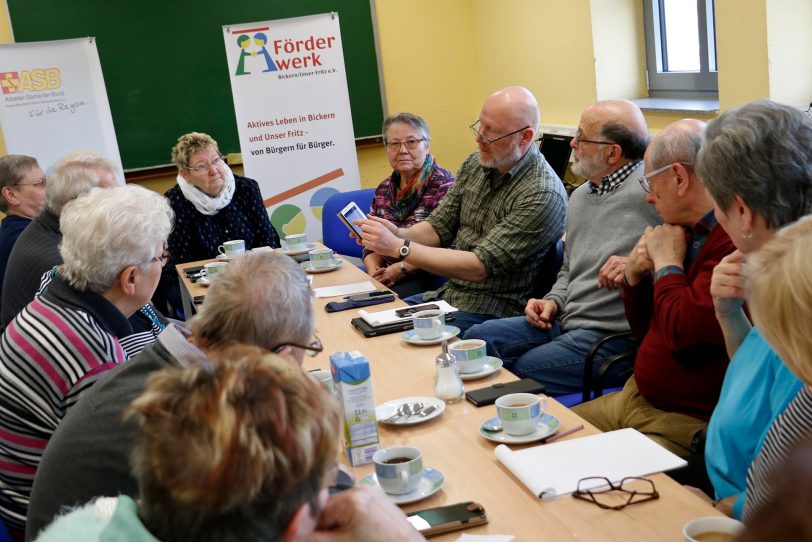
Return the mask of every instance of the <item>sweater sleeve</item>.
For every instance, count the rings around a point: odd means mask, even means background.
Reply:
[[[633,286],[624,284],[622,295],[626,316],[635,339],[640,344],[649,328],[653,312],[653,304],[652,300],[653,294],[651,277],[646,276],[637,284]]]

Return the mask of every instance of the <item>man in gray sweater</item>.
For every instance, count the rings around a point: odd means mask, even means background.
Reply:
[[[647,127],[641,111],[631,101],[607,100],[594,103],[582,113],[576,136],[570,143],[575,153],[571,171],[589,180],[574,191],[569,201],[564,262],[552,290],[542,299],[530,299],[525,308],[525,316],[494,320],[472,327],[465,335],[466,339],[477,338],[487,341],[488,354],[502,359],[508,369],[521,378],[531,377],[546,385],[547,393],[554,396],[577,392],[582,389],[584,360],[591,345],[605,334],[629,330],[618,288],[622,283],[626,257],[647,226],[660,224],[661,220],[645,199],[645,192],[637,181],[642,173],[642,158],[649,140]],[[594,371],[600,367],[602,359],[632,347],[628,339],[609,343],[598,352]]]

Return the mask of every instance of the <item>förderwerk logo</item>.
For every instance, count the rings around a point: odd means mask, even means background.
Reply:
[[[311,35],[305,39],[273,39],[269,42],[269,27],[236,30],[232,32],[236,37],[236,44],[240,47],[238,65],[235,72],[235,76],[249,75],[253,73],[283,72],[308,68],[323,68],[320,51],[331,49],[335,45],[336,37],[332,36],[317,36]],[[308,75],[316,73],[331,73],[336,70],[332,69],[316,70]]]
[[[17,72],[0,72],[0,84],[3,94],[13,94],[25,92],[39,92],[53,90],[61,87],[60,69],[56,68],[45,68],[41,69],[26,70]]]

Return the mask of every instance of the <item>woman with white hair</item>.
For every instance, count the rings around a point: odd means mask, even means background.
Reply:
[[[31,487],[43,450],[57,425],[84,390],[96,382],[101,375],[124,361],[126,357],[118,338],[133,334],[128,318],[148,302],[156,287],[167,258],[166,243],[172,224],[172,211],[164,198],[144,188],[132,185],[107,189],[93,188],[87,194],[67,203],[61,213],[59,221],[62,238],[60,250],[64,263],[46,291],[27,305],[11,322],[0,339],[0,488],[0,515],[13,534],[23,534]]]

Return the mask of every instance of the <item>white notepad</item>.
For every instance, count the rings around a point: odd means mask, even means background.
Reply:
[[[497,446],[494,452],[497,458],[535,495],[544,500],[574,492],[580,479],[595,476],[606,477],[614,483],[631,476],[642,476],[683,467],[688,463],[634,429],[628,428],[615,431],[514,451],[503,445]]]
[[[402,310],[405,307],[399,307],[396,309],[391,309],[372,312],[361,309],[358,310],[358,313],[370,326],[377,327],[398,322],[404,322],[413,320],[411,316],[405,318],[397,316],[396,311]],[[437,305],[439,310],[447,313],[459,310],[442,300],[426,302]]]
[[[321,298],[344,296],[359,293],[367,292],[376,290],[375,286],[369,281],[364,281],[364,282],[317,288],[313,290],[316,297]]]

